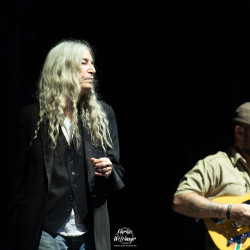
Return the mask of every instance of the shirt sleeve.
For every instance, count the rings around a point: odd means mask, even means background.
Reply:
[[[211,192],[211,191],[216,185],[216,167],[209,161],[205,160],[201,160],[196,163],[196,165],[187,173],[186,173],[180,182],[178,187],[174,195],[176,195],[184,193],[195,192],[203,196],[208,197]]]

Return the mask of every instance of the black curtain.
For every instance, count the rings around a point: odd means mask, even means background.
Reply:
[[[202,237],[204,229],[201,222],[197,223],[192,219],[173,213],[171,209],[172,197],[182,176],[194,165],[197,160],[205,156],[227,148],[231,142],[231,117],[234,109],[242,103],[249,100],[249,62],[250,52],[249,21],[250,1],[221,0],[217,1],[194,1],[141,2],[55,1],[40,1],[17,0],[1,3],[1,38],[0,42],[2,79],[2,105],[4,112],[2,119],[4,128],[2,133],[7,137],[4,144],[7,151],[4,155],[4,166],[8,169],[13,158],[12,151],[13,141],[12,137],[16,114],[21,107],[35,101],[34,95],[39,74],[48,51],[60,40],[70,38],[87,40],[93,45],[96,51],[97,76],[100,83],[99,90],[103,99],[113,106],[116,113],[121,147],[121,162],[126,170],[126,189],[110,197],[109,206],[111,221],[111,242],[114,249],[114,236],[120,228],[127,227],[134,231],[136,249],[183,249],[183,243],[186,249],[202,249],[204,243]],[[2,179],[3,198],[8,192],[8,176],[11,172],[5,170]]]

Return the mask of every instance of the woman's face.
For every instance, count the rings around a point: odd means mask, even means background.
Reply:
[[[96,73],[95,68],[93,64],[93,59],[88,49],[86,49],[83,56],[80,68],[79,79],[79,83],[81,87],[81,95],[85,93],[91,89],[93,84],[94,74]]]

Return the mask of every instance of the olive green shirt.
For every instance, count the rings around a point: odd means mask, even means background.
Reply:
[[[176,195],[184,193],[195,192],[207,198],[212,200],[216,197],[223,196],[243,196],[250,192],[250,170],[247,166],[245,159],[232,147],[228,152],[222,152],[220,151],[213,155],[208,156],[203,159],[198,161],[194,167],[187,173],[183,177],[174,195]],[[210,250],[218,249],[214,244],[210,238],[208,233],[206,233],[205,240],[205,249]]]
[[[208,156],[203,159],[198,161],[196,165],[187,173],[183,177],[174,195],[191,192],[195,192],[207,198],[212,199],[219,196],[241,196],[245,195],[250,192],[250,170],[247,166],[245,159],[232,147],[227,153],[220,151],[213,155]]]

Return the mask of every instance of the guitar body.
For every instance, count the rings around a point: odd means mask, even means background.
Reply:
[[[216,245],[220,250],[229,249],[236,249],[234,250],[242,249],[242,250],[246,249],[250,249],[250,237],[246,237],[243,241],[239,241],[231,244],[228,244],[228,239],[237,236],[250,232],[250,226],[246,226],[234,227],[232,221],[228,220],[222,221],[217,222],[212,219],[206,218],[204,221],[206,227],[212,239]],[[212,200],[212,201],[226,204],[232,203],[233,204],[238,204],[243,203],[250,200],[250,193],[244,196],[228,196],[218,197]]]

